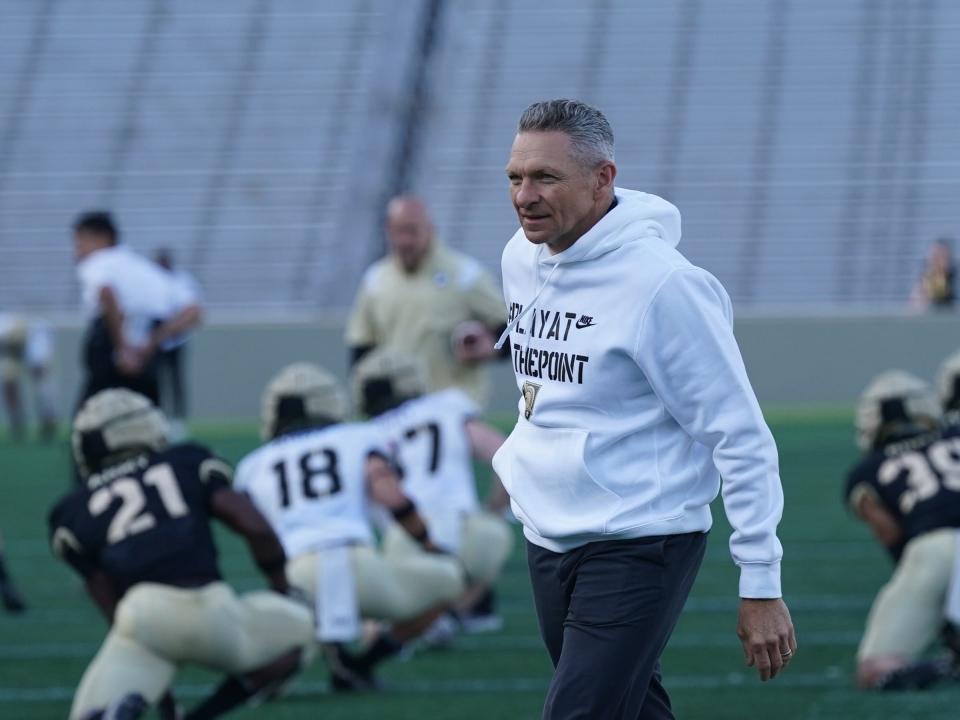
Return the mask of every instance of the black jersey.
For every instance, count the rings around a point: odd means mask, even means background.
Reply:
[[[960,426],[949,426],[939,431],[922,434],[892,443],[864,458],[849,473],[846,485],[846,497],[848,501],[858,488],[866,488],[874,494],[898,522],[904,533],[904,543],[926,532],[939,528],[960,527]]]
[[[49,513],[49,525],[53,550],[84,577],[99,569],[109,576],[120,594],[141,581],[183,586],[193,586],[220,579],[209,514],[209,500],[216,491],[230,486],[232,472],[229,466],[199,445],[185,444],[171,447],[158,453],[146,453],[126,460],[88,478],[83,486],[62,498]]]

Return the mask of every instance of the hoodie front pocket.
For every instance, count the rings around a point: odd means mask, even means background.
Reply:
[[[520,422],[494,459],[494,467],[515,504],[520,520],[543,538],[561,538],[584,534],[602,534],[609,519],[615,515],[622,503],[619,497],[596,481],[589,471],[584,458],[588,432],[580,429],[545,428],[529,423]]]

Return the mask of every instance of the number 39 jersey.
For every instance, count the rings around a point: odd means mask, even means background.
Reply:
[[[390,440],[397,460],[403,471],[403,489],[415,502],[420,513],[426,520],[432,540],[446,550],[457,552],[461,541],[461,520],[463,515],[475,511],[478,505],[470,442],[465,427],[466,422],[478,415],[478,408],[466,394],[455,388],[418,397],[378,417],[375,421]]]
[[[373,544],[373,537],[368,512],[365,465],[371,454],[387,455],[385,443],[375,428],[367,424],[351,423],[291,433],[276,438],[244,458],[237,467],[234,488],[248,494],[270,523],[279,537],[289,558],[314,550],[350,543]]]
[[[122,593],[138,582],[151,582],[181,586],[193,586],[220,579],[216,550],[210,526],[209,500],[216,491],[230,486],[232,468],[200,445],[185,444],[170,447],[160,452],[139,455],[90,476],[84,485],[63,498],[53,507],[48,518],[52,544],[56,553],[82,575],[88,576],[99,569],[111,578],[118,592]]]
[[[952,426],[939,432],[923,434],[888,445],[883,449],[870,454],[854,467],[847,478],[846,495],[848,502],[855,500],[857,493],[865,490],[874,494],[898,522],[904,533],[905,542],[923,533],[939,528],[960,527],[960,426]]]

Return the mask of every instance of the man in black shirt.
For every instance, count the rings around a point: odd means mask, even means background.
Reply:
[[[942,424],[939,404],[928,384],[904,371],[888,371],[876,377],[864,392],[857,409],[858,443],[865,455],[849,473],[845,485],[845,499],[856,516],[868,525],[879,543],[889,551],[897,565],[892,577],[875,598],[857,656],[857,680],[860,687],[888,690],[923,689],[953,672],[952,660],[917,661],[924,651],[935,642],[944,624],[944,598],[956,554],[957,529],[960,525],[960,426]]]
[[[116,706],[132,718],[163,697],[179,665],[194,663],[221,670],[228,675],[222,686],[185,717],[191,720],[216,717],[255,696],[269,694],[299,668],[304,650],[312,645],[313,628],[309,610],[286,597],[285,554],[275,534],[247,497],[230,489],[232,468],[199,445],[168,445],[166,419],[146,398],[125,388],[99,391],[85,403],[75,419],[72,448],[84,483],[55,504],[48,517],[53,551],[83,577],[88,593],[112,625],[105,642],[85,673],[73,701],[70,720],[102,718]],[[217,518],[246,539],[253,557],[274,591],[238,595],[221,579],[210,519]]]

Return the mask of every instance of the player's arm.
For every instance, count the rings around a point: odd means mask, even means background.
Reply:
[[[102,285],[98,293],[98,301],[100,310],[115,350],[122,350],[126,344],[123,327],[124,317],[118,298],[113,288],[108,285]]]
[[[198,303],[192,302],[181,309],[170,318],[161,324],[152,332],[147,346],[144,351],[149,355],[153,354],[166,342],[172,338],[188,332],[197,326],[202,321],[202,308]]]
[[[271,588],[280,593],[286,593],[289,589],[285,570],[286,558],[284,550],[275,532],[247,495],[235,491],[227,487],[221,487],[212,494],[209,501],[211,514],[245,539],[257,565],[267,578]]]
[[[861,484],[854,487],[850,494],[850,506],[853,511],[870,529],[877,541],[883,546],[898,555],[898,550],[903,543],[904,533],[896,518],[885,507],[869,485]]]
[[[119,594],[109,576],[98,566],[95,553],[88,551],[81,542],[77,534],[71,528],[69,521],[62,522],[63,505],[54,509],[49,520],[51,533],[50,537],[51,547],[55,555],[83,578],[86,591],[108,622],[112,624],[116,606],[119,600]]]
[[[465,428],[473,457],[487,466],[491,465],[494,456],[505,441],[505,436],[498,430],[490,425],[475,418],[468,418],[465,423]],[[509,504],[509,497],[498,476],[493,472],[491,489],[487,499],[487,505],[490,510],[498,513],[503,511]]]
[[[509,358],[509,344],[499,351],[495,350],[493,346],[499,336],[506,327],[507,317],[502,293],[497,287],[488,273],[482,271],[465,293],[466,304],[473,319],[462,323],[454,329],[452,340],[455,351],[460,362],[478,362],[491,359]]]
[[[346,332],[346,343],[349,354],[348,361],[351,368],[377,346],[377,335],[373,315],[372,300],[364,282],[359,291],[348,321]]]
[[[418,512],[414,503],[402,490],[399,477],[395,468],[384,456],[378,453],[371,453],[368,457],[365,469],[368,493],[372,501],[386,508],[409,535],[418,542],[429,552],[436,552],[440,550],[430,540],[426,524]]]
[[[85,589],[108,622],[112,625],[117,604],[119,601],[119,597],[110,578],[100,570],[96,570],[85,578]]]

